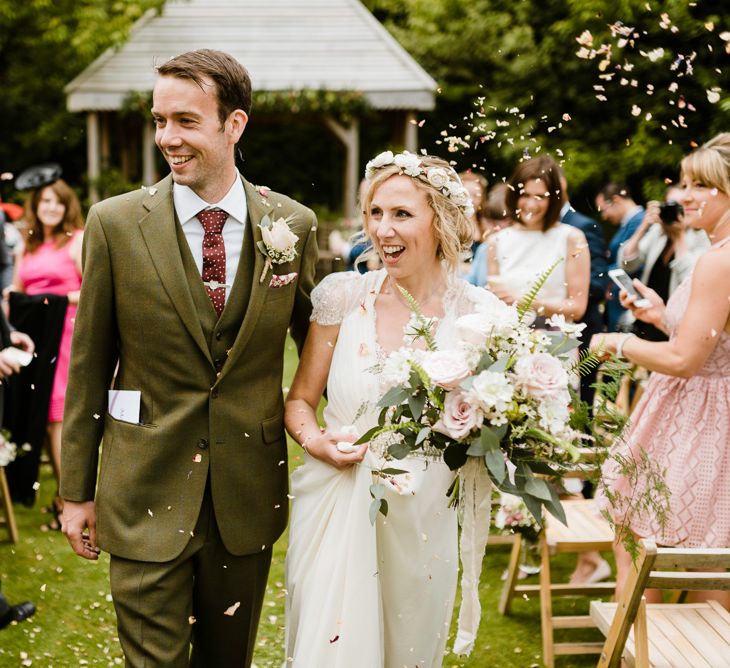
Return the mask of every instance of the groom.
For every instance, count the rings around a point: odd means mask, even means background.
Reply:
[[[287,523],[287,474],[281,381],[287,327],[300,345],[306,333],[317,251],[314,213],[290,199],[246,182],[235,168],[234,152],[248,121],[252,89],[247,71],[230,55],[209,49],[180,54],[158,68],[152,108],[157,144],[173,173],[154,186],[107,200],[90,209],[85,235],[83,284],[75,326],[63,438],[61,494],[64,499],[63,530],[77,555],[96,560],[100,549],[110,552],[110,578],[121,644],[128,666],[249,666],[274,543]],[[261,222],[274,226],[262,237]]]

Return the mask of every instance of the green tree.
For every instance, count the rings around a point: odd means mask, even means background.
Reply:
[[[564,159],[566,172],[584,207],[599,186],[608,179],[628,181],[639,193],[659,195],[663,179],[676,177],[678,161],[692,147],[728,126],[728,108],[714,99],[727,95],[727,28],[717,3],[699,0],[690,4],[683,0],[546,0],[540,3],[523,0],[368,0],[366,4],[441,86],[436,111],[426,117],[421,133],[422,145],[442,153],[449,147],[458,166],[482,169],[492,180],[509,175],[518,159],[544,150]]]
[[[123,42],[133,22],[149,10],[159,9],[165,0],[23,0],[0,0],[0,117],[4,126],[0,143],[0,171],[18,172],[31,165],[45,161],[58,161],[64,166],[64,174],[72,183],[79,184],[86,169],[85,124],[84,115],[67,113],[64,86],[105,50]]]

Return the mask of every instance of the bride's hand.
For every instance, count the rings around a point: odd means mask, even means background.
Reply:
[[[343,469],[363,461],[368,444],[359,445],[353,452],[343,452],[344,448],[338,449],[338,443],[353,443],[358,439],[355,435],[348,433],[326,431],[314,438],[308,439],[302,444],[306,451],[313,457],[331,465],[339,469]]]

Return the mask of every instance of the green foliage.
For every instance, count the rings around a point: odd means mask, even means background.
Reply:
[[[0,144],[0,171],[18,172],[30,165],[45,161],[59,161],[64,169],[64,176],[75,185],[80,184],[85,170],[85,116],[66,111],[65,86],[106,49],[121,44],[125,39],[132,24],[148,10],[160,8],[165,0],[141,0],[122,2],[115,0],[23,0],[0,0],[0,71],[2,78],[2,94],[0,98],[0,115],[4,127],[3,140]]]
[[[644,0],[548,0],[542,3],[500,0],[369,0],[365,3],[441,86],[435,113],[425,115],[420,144],[438,153],[449,152],[460,168],[473,167],[495,180],[509,176],[520,158],[547,151],[564,160],[573,203],[582,209],[592,208],[594,193],[608,180],[627,181],[639,197],[661,194],[665,178],[676,179],[680,158],[692,148],[728,126],[729,112],[726,42],[720,37],[724,23],[720,5],[711,1],[659,0],[649,3]],[[591,32],[595,48],[610,43],[612,58],[603,72],[597,67],[602,58],[586,59],[576,56],[581,46],[576,40],[586,30]],[[634,39],[621,46],[610,28],[618,22],[633,29]],[[672,68],[679,55],[692,59],[692,73]],[[724,98],[717,103],[709,102],[708,92],[715,87]],[[653,62],[644,53],[663,47],[664,55]],[[664,23],[661,15],[668,14],[671,24]]]
[[[563,260],[561,257],[549,267],[534,281],[529,290],[520,301],[517,310],[519,317],[519,321],[523,322],[534,301],[550,275]]]

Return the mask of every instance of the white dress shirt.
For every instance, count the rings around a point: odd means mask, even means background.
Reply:
[[[209,203],[200,198],[190,187],[173,183],[173,195],[174,207],[198,270],[202,277],[204,228],[195,215],[202,210],[208,208],[218,208],[224,210],[228,215],[222,231],[226,256],[226,299],[228,298],[237,270],[242,248],[247,217],[247,202],[242,180],[237,172],[237,177],[228,192],[219,202]]]

